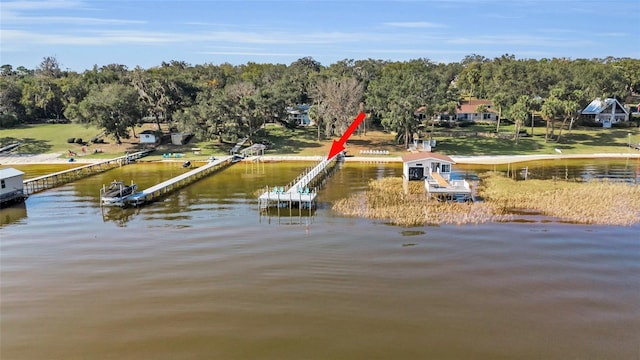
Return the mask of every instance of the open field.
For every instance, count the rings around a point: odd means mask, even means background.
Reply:
[[[81,124],[43,124],[41,125],[29,125],[8,129],[3,129],[0,133],[0,145],[4,146],[19,141],[23,143],[15,152],[21,154],[33,154],[56,153],[66,157],[69,150],[87,158],[110,158],[121,155],[128,151],[135,151],[139,146],[137,138],[123,139],[121,144],[116,144],[114,139],[100,136],[102,132],[98,127]],[[68,138],[80,138],[87,144],[67,143]],[[95,137],[99,137],[106,141],[102,144],[90,144],[90,140]],[[93,154],[94,150],[98,150],[102,153]],[[84,146],[86,153],[82,152]]]

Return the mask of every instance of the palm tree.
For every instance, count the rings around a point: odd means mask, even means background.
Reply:
[[[482,114],[487,112],[488,110],[488,108],[486,104],[480,104],[476,106],[475,111],[477,113],[481,115],[482,117]],[[482,119],[483,118],[479,119],[482,120]]]

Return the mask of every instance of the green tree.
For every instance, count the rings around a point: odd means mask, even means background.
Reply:
[[[372,81],[367,90],[368,107],[377,115],[381,116],[383,126],[396,132],[398,143],[404,143],[406,147],[413,139],[413,135],[417,130],[420,120],[416,115],[417,109],[424,107],[427,118],[434,114],[441,99],[437,99],[435,95],[441,80],[433,70],[437,67],[427,59],[420,59],[407,62],[400,62],[390,63],[385,66],[380,77]]]
[[[0,79],[0,127],[9,127],[15,125],[24,120],[25,114],[24,108],[20,101],[22,94],[22,89],[14,76],[2,76]]]
[[[552,96],[545,100],[541,108],[541,114],[543,118],[546,122],[545,137],[545,143],[548,142],[549,138],[553,138],[554,134],[555,123],[556,119],[564,114],[565,109],[563,101],[554,96]],[[551,133],[549,133],[549,129],[551,129]]]
[[[130,86],[119,84],[110,84],[100,88],[94,88],[79,105],[79,113],[83,122],[91,123],[104,130],[105,134],[114,136],[118,145],[121,141],[121,138],[129,138],[129,128],[132,128],[137,122],[141,115],[141,108],[138,98],[137,92]]]
[[[315,97],[316,97],[318,117],[325,126],[325,135],[330,136],[340,135],[347,129],[359,111],[364,92],[362,84],[355,77],[345,77],[341,79],[330,78],[319,81],[316,86]],[[320,136],[320,124],[318,124],[318,139]]]
[[[531,101],[529,97],[525,95],[521,95],[518,99],[516,103],[510,108],[510,112],[511,116],[515,122],[515,131],[514,136],[515,144],[518,144],[520,135],[520,131],[525,122],[529,117],[531,109]]]

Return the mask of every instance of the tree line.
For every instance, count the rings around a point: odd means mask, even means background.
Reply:
[[[491,59],[478,55],[469,55],[459,62],[443,64],[424,59],[415,59],[407,61],[361,60],[347,59],[325,66],[310,57],[301,58],[288,65],[250,62],[242,65],[220,64],[191,65],[180,61],[163,62],[158,66],[146,69],[138,67],[131,69],[119,64],[111,64],[80,72],[62,70],[56,58],[47,56],[36,69],[3,65],[0,69],[0,127],[8,127],[44,119],[94,124],[117,139],[129,136],[130,130],[143,121],[154,121],[159,129],[163,126],[194,133],[202,139],[233,140],[251,134],[267,122],[280,122],[288,126],[286,108],[298,104],[311,104],[311,115],[317,125],[319,139],[342,134],[359,111],[369,113],[369,121],[397,134],[398,142],[408,143],[425,118],[438,114],[453,114],[463,98],[491,99],[501,118],[508,118],[520,126],[535,111],[548,122],[565,121],[573,117],[595,97],[614,97],[621,99],[640,92],[640,60],[628,58],[578,59],[516,59],[512,54]]]

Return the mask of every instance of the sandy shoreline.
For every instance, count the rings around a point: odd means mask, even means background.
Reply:
[[[455,155],[449,156],[458,164],[477,164],[482,165],[505,164],[541,160],[568,159],[640,159],[640,152],[636,151],[631,153],[607,153],[585,154],[559,154],[547,155],[543,154],[525,155],[503,155],[481,156],[465,156]],[[57,153],[51,153],[49,154],[0,156],[0,167],[15,165],[59,164],[69,164],[68,159],[59,157],[63,154]],[[346,162],[352,162],[379,163],[392,162],[402,162],[401,157],[397,156],[356,156],[344,158]],[[319,161],[323,156],[273,155],[267,155],[263,157],[264,161]],[[84,164],[96,163],[107,159],[101,159],[76,157],[73,163]]]

